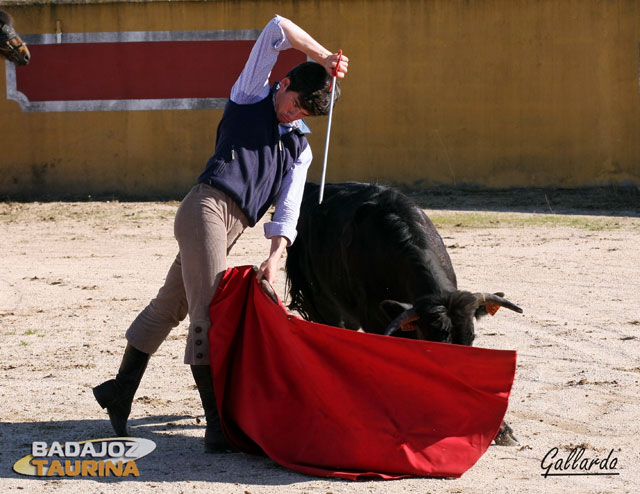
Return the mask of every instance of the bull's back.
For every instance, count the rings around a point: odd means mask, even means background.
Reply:
[[[450,282],[457,288],[457,281],[451,261],[442,238],[430,218],[408,197],[396,189],[374,184],[349,182],[326,185],[324,193],[323,203],[318,206],[319,184],[306,183],[303,202],[304,217],[315,225],[324,225],[330,231],[323,231],[322,236],[328,240],[328,246],[333,243],[328,237],[333,235],[344,251],[348,243],[353,241],[353,235],[360,235],[365,244],[374,238],[381,240],[383,245],[391,251],[395,247],[394,243],[399,241],[398,236],[388,223],[395,223],[390,217],[397,216],[411,227],[415,227],[410,241],[432,254]],[[361,232],[355,231],[359,225],[367,220],[371,222],[371,226],[363,228]],[[361,245],[355,249],[354,255],[364,254],[365,245]],[[311,224],[299,225],[308,228]],[[301,210],[301,222],[303,217]]]

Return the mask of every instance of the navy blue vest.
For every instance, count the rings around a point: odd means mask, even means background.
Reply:
[[[255,104],[241,105],[228,100],[217,131],[215,154],[209,159],[205,170],[199,178],[197,183],[206,183],[224,192],[234,200],[247,216],[250,226],[254,226],[274,202],[280,190],[283,178],[293,167],[300,154],[308,144],[305,136],[296,129],[280,137],[277,118],[273,103],[271,92],[265,99]]]

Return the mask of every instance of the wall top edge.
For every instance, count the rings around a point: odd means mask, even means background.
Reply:
[[[55,5],[87,5],[108,4],[131,3],[182,3],[186,2],[199,3],[208,3],[219,2],[222,0],[0,0],[0,8],[5,7],[21,7],[32,6]]]

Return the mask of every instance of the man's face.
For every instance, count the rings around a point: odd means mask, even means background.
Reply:
[[[309,116],[310,114],[300,106],[298,93],[293,91],[286,91],[290,84],[290,79],[286,77],[280,81],[280,87],[276,93],[275,98],[275,108],[278,120],[282,123],[290,123],[296,120]]]

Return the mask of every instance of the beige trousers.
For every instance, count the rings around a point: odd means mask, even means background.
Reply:
[[[157,295],[137,317],[126,332],[127,341],[140,351],[150,354],[154,353],[172,330],[188,315],[190,320],[184,363],[192,365],[209,365],[209,353],[208,332],[210,325],[209,306],[222,276],[227,267],[227,254],[248,223],[246,216],[226,194],[205,184],[195,185],[182,202],[177,212],[174,225],[174,233],[179,245],[179,252],[168,273],[164,284]]]

